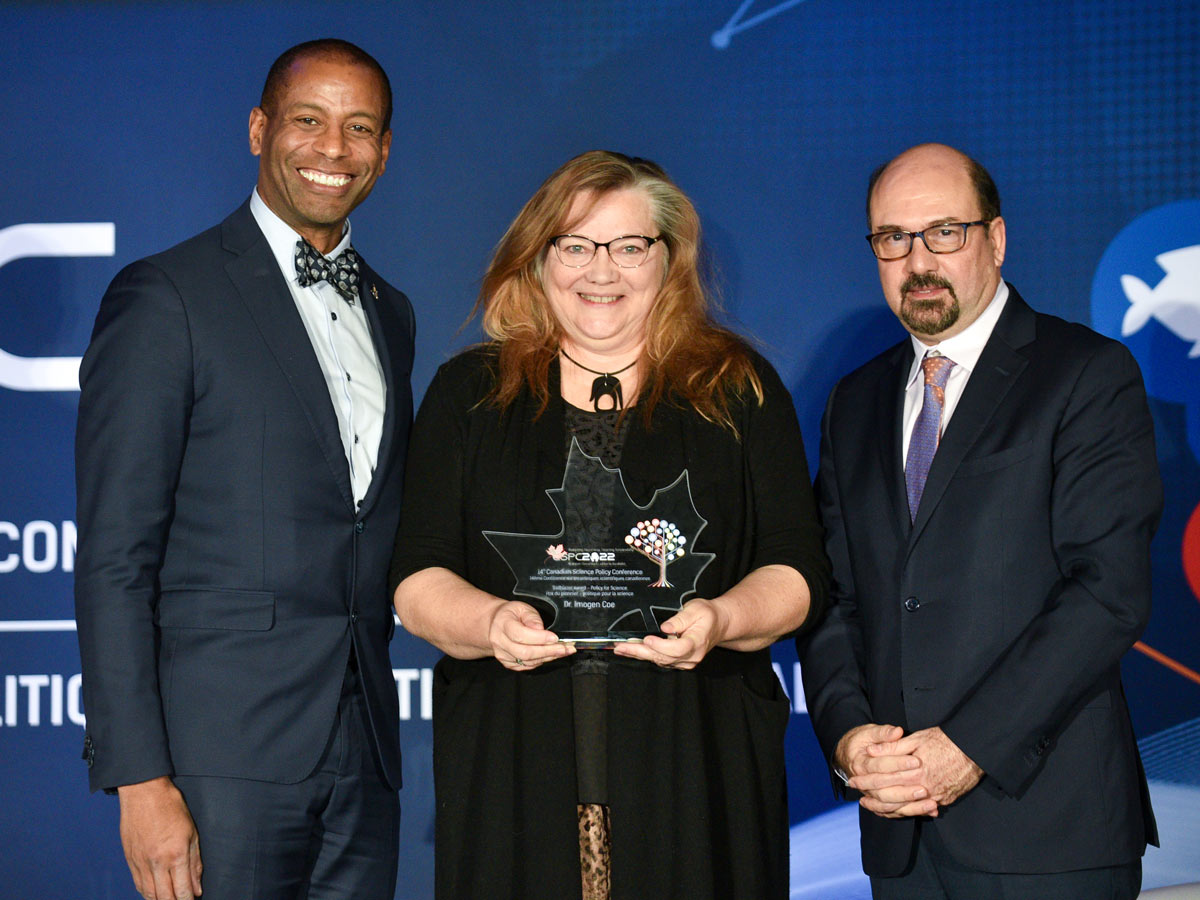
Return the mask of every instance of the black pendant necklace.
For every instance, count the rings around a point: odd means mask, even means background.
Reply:
[[[629,369],[638,363],[636,359],[621,369],[608,373],[597,371],[583,365],[572,358],[560,346],[560,351],[565,358],[579,368],[597,376],[592,383],[591,399],[596,412],[602,412],[600,405],[601,398],[610,397],[613,405],[611,409],[619,410],[623,408],[623,397],[620,379],[615,377]]]

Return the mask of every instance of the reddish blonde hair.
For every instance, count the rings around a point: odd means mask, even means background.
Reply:
[[[571,159],[550,176],[524,206],[498,243],[483,280],[472,315],[482,313],[482,326],[498,351],[497,383],[490,400],[506,408],[526,386],[540,402],[541,411],[549,401],[549,368],[559,351],[562,329],[552,313],[543,287],[542,274],[550,238],[571,231],[566,217],[577,195],[590,194],[597,200],[614,191],[629,189],[645,192],[666,251],[665,278],[647,319],[638,402],[648,424],[653,408],[669,393],[693,407],[705,418],[736,431],[729,410],[731,400],[748,386],[762,404],[762,386],[745,341],[713,321],[710,311],[714,305],[700,272],[700,222],[693,204],[655,162],[607,151],[591,151]]]

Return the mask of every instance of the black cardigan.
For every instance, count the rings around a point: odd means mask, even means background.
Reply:
[[[782,740],[791,707],[772,669],[768,650],[744,653],[717,648],[693,671],[668,670],[615,656],[609,672],[609,772],[614,896],[669,898],[782,898],[788,895],[788,828]],[[434,690],[434,759],[436,802],[436,885],[439,900],[488,896],[554,900],[578,894],[580,881],[575,802],[576,784],[569,659],[525,673],[509,672],[493,659],[461,660],[443,657],[436,668]],[[493,382],[494,351],[477,347],[443,364],[426,394],[413,429],[401,522],[392,569],[392,585],[420,569],[444,566],[485,591],[512,599],[513,575],[481,533],[486,530],[556,535],[562,523],[545,490],[560,486],[565,465],[564,420],[556,365],[551,370],[551,403],[539,417],[536,400],[524,393],[503,414],[484,399]],[[829,578],[801,437],[790,395],[768,362],[754,356],[766,397],[760,407],[752,393],[733,410],[739,436],[668,400],[657,406],[649,430],[635,408],[622,455],[621,473],[632,500],[642,505],[687,468],[695,507],[707,521],[692,550],[717,554],[697,581],[697,596],[717,597],[754,569],[771,564],[791,565],[808,581],[814,621],[823,609]]]

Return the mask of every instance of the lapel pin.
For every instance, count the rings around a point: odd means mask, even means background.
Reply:
[[[379,294],[378,296],[378,291],[376,286],[373,282],[370,288],[373,299],[378,300]]]

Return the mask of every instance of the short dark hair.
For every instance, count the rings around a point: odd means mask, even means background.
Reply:
[[[378,78],[384,93],[383,132],[389,131],[392,112],[392,92],[388,76],[376,59],[356,45],[347,41],[335,38],[322,38],[301,43],[292,47],[279,56],[272,65],[266,77],[259,105],[269,115],[286,88],[290,68],[298,61],[308,58],[334,58],[360,65],[372,71]]]
[[[988,221],[1001,216],[1001,202],[999,192],[990,174],[979,162],[957,150],[962,158],[969,178],[974,189],[980,206],[981,219]],[[868,228],[872,228],[871,219],[870,204],[876,184],[885,171],[900,156],[898,155],[876,167],[869,179],[866,201]]]

